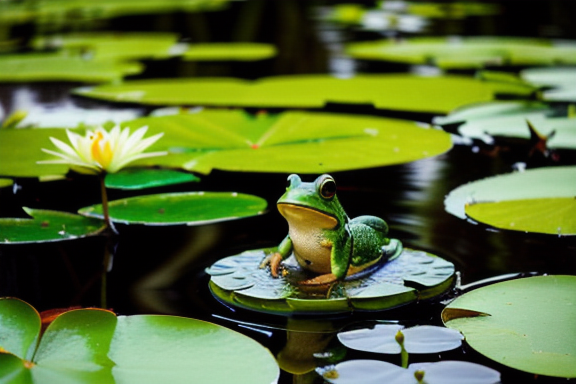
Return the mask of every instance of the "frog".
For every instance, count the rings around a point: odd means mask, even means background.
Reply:
[[[261,265],[263,267],[269,264],[272,277],[277,278],[283,261],[293,254],[299,265],[304,269],[312,272],[316,277],[300,281],[298,285],[309,286],[316,286],[336,283],[349,277],[357,275],[373,266],[398,257],[404,248],[399,240],[388,238],[389,227],[385,220],[379,217],[368,215],[360,216],[350,219],[336,196],[337,189],[334,178],[328,174],[321,175],[312,182],[303,182],[297,174],[288,175],[286,191],[277,202],[277,209],[288,223],[288,234],[277,247],[277,251],[267,256]]]

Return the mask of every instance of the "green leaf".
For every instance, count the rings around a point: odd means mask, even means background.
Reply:
[[[503,117],[487,118],[469,121],[458,128],[459,133],[463,136],[478,139],[486,139],[486,135],[494,136],[513,137],[526,139],[530,139],[530,132],[527,121],[542,135],[548,136],[555,132],[546,143],[548,148],[555,148],[576,149],[576,117],[547,117],[541,112],[532,112],[534,113],[517,114]]]
[[[410,121],[364,116],[322,113],[288,112],[277,115],[263,115],[252,118],[240,111],[203,111],[202,113],[137,119],[125,125],[132,127],[148,126],[151,133],[165,132],[163,138],[150,149],[168,151],[169,155],[133,163],[137,165],[159,165],[167,167],[180,167],[190,171],[208,173],[213,169],[232,171],[301,173],[317,173],[373,167],[402,163],[440,154],[452,146],[449,135],[440,130],[422,127]]]
[[[499,228],[511,230],[561,235],[576,235],[576,197],[568,197],[564,198],[549,198],[518,200],[471,204],[466,207],[466,214],[474,220]]]
[[[108,353],[117,322],[115,314],[107,310],[95,309],[79,309],[66,312],[57,317],[48,327],[42,337],[34,358],[35,364],[51,371],[66,370],[90,372],[99,372],[100,379],[110,377],[110,369],[115,363],[108,358]]]
[[[228,60],[249,61],[267,59],[276,56],[276,49],[273,45],[261,43],[196,43],[189,45],[187,50],[183,54],[182,59],[192,61],[219,61]]]
[[[576,78],[576,69],[569,67],[550,67],[548,68],[529,68],[521,71],[520,76],[526,81],[537,86],[544,87],[549,87],[552,89],[547,89],[542,92],[542,99],[552,101],[576,102]]]
[[[265,77],[255,81],[249,81],[233,78],[202,78],[138,80],[122,82],[122,84],[77,88],[73,93],[87,97],[111,101],[128,102],[157,105],[194,105],[272,108],[277,107],[304,108],[322,108],[327,102],[351,104],[373,104],[376,108],[436,113],[447,113],[460,106],[476,102],[491,101],[499,92],[527,97],[536,89],[528,84],[485,81],[469,77],[453,75],[425,77],[405,74],[387,74],[385,75],[359,75],[352,78],[342,79],[327,75],[309,75]]]
[[[31,371],[24,366],[25,362],[16,356],[11,354],[5,353],[0,353],[0,384],[28,384],[32,382]]]
[[[14,298],[0,298],[0,351],[4,351],[14,355],[25,360],[31,361],[37,345],[41,328],[41,321],[39,313],[33,307],[21,300]],[[0,352],[0,356],[4,355]]]
[[[515,116],[536,113],[540,113],[544,115],[552,114],[553,110],[549,104],[533,101],[490,101],[492,102],[478,103],[469,105],[458,108],[446,116],[438,116],[433,119],[433,124],[444,125],[462,123],[469,121],[473,121],[481,119],[494,118],[501,118],[512,115]]]
[[[88,56],[93,60],[133,60],[154,58],[159,59],[165,59],[178,53],[171,50],[178,41],[178,35],[171,33],[147,32],[126,32],[120,33],[87,32],[45,37],[37,37],[32,44],[38,49],[51,49],[58,48],[63,49],[63,56],[72,56],[77,55]]]
[[[548,198],[574,197],[576,189],[576,166],[558,166],[556,167],[546,167],[533,169],[522,172],[515,172],[508,174],[486,178],[463,185],[451,191],[447,196],[444,202],[446,211],[460,218],[466,219],[465,207],[467,204],[502,201]]]
[[[109,355],[116,365],[112,372],[117,383],[152,383],[165,382],[176,383],[193,381],[200,383],[257,383],[268,384],[276,381],[279,373],[274,357],[256,341],[221,326],[193,319],[170,316],[139,315],[139,316],[120,316]]]
[[[168,169],[134,169],[127,168],[115,173],[106,175],[105,184],[107,188],[112,188],[130,190],[136,190],[191,182],[197,182],[201,180],[192,174]]]
[[[54,54],[31,53],[31,54],[8,55],[0,57],[0,81],[5,82],[53,81],[64,81],[93,83],[117,81],[121,79],[126,75],[132,75],[140,73],[143,69],[142,65],[135,63],[131,63],[108,60],[91,60]]]
[[[0,178],[0,188],[12,186],[14,182],[12,181],[14,180],[8,179]]]
[[[550,40],[529,38],[473,37],[461,38],[413,38],[398,40],[386,40],[349,43],[346,48],[346,53],[354,58],[391,61],[412,64],[427,64],[431,61],[441,68],[450,69],[473,68],[481,68],[487,65],[547,65],[559,63],[568,64],[576,64],[576,47],[554,46]]]
[[[576,377],[576,329],[574,325],[576,318],[576,276],[556,276],[552,275],[518,279],[491,285],[474,290],[457,298],[443,310],[443,318],[453,309],[465,309],[487,313],[489,316],[455,318],[445,322],[445,326],[459,330],[464,334],[469,345],[483,355],[509,367],[539,375],[572,378]]]
[[[200,225],[252,216],[263,213],[267,204],[265,200],[256,196],[231,192],[190,192],[186,193],[170,193],[133,197],[109,202],[109,213],[112,221],[129,224],[164,225],[176,225],[180,224],[195,225]],[[79,213],[85,216],[103,218],[101,204],[80,209]]]
[[[437,296],[449,288],[453,279],[454,265],[436,256],[424,252],[404,248],[403,253],[395,259],[385,263],[369,275],[340,283],[345,296],[335,292],[340,289],[335,288],[331,297],[327,299],[311,298],[305,293],[300,293],[296,282],[304,279],[303,271],[292,256],[283,262],[290,271],[288,277],[273,278],[268,269],[258,267],[266,255],[274,252],[276,248],[245,251],[238,255],[226,257],[213,264],[206,272],[211,275],[210,288],[215,297],[230,305],[262,312],[288,315],[297,314],[318,314],[345,313],[358,310],[365,311],[384,310],[407,304],[420,299],[425,299]]]
[[[48,137],[54,137],[63,141],[67,141],[66,131],[62,129],[12,129],[10,130],[0,130],[0,175],[18,177],[34,177],[52,175],[61,175],[68,172],[68,167],[64,165],[55,164],[37,164],[38,161],[52,159],[55,157],[41,151],[42,148],[50,148],[54,146]]]
[[[40,210],[23,208],[33,219],[21,218],[0,218],[0,227],[2,235],[0,237],[0,244],[8,244],[31,243],[71,240],[88,236],[97,235],[105,226],[103,221],[65,212],[46,210]]]

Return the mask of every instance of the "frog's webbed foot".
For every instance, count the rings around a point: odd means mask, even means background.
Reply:
[[[334,274],[330,273],[328,274],[320,275],[313,278],[301,281],[297,284],[300,286],[309,287],[311,288],[314,287],[327,286],[334,283],[338,281],[338,279]]]
[[[268,264],[270,265],[270,269],[272,276],[276,278],[279,276],[278,273],[281,264],[282,258],[281,254],[279,252],[275,252],[275,253],[269,255],[264,258],[259,267],[261,268],[265,268]]]

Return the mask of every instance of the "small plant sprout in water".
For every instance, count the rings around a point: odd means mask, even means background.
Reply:
[[[164,155],[168,152],[156,152],[142,153],[149,147],[162,137],[163,132],[147,138],[143,138],[147,131],[147,127],[141,127],[131,134],[129,128],[121,129],[119,125],[108,131],[101,127],[91,130],[87,130],[84,136],[78,134],[71,131],[66,130],[70,145],[63,142],[53,137],[49,137],[59,151],[42,148],[44,152],[57,156],[59,159],[39,161],[43,164],[64,164],[81,173],[90,174],[96,174],[100,176],[104,218],[108,227],[113,229],[108,212],[108,205],[104,180],[106,174],[117,172],[132,162],[144,158]]]

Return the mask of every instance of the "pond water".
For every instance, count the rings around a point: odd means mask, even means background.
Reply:
[[[108,280],[108,306],[121,315],[159,313],[197,318],[220,324],[252,337],[271,350],[283,368],[279,383],[322,383],[323,379],[312,370],[320,361],[311,354],[328,350],[341,351],[335,335],[338,330],[379,321],[400,321],[402,325],[430,324],[441,325],[440,313],[446,301],[462,292],[456,289],[439,298],[386,311],[322,317],[314,316],[285,317],[259,313],[227,306],[214,299],[208,288],[209,277],[204,270],[218,259],[248,250],[278,245],[287,233],[287,224],[276,208],[276,202],[285,189],[287,174],[213,172],[200,182],[153,189],[150,193],[198,190],[207,191],[233,191],[253,194],[267,199],[269,207],[265,214],[247,219],[193,227],[180,226],[158,227],[117,225],[120,235]],[[439,156],[401,165],[332,173],[338,186],[338,197],[350,217],[369,214],[384,218],[390,226],[390,235],[401,240],[406,247],[427,251],[455,264],[460,282],[464,287],[486,278],[507,278],[537,274],[576,274],[576,242],[575,238],[497,230],[457,218],[444,210],[444,198],[451,190],[467,182],[512,171],[515,163],[528,161],[527,152],[522,145],[513,146],[511,151],[496,151],[457,143],[450,151]],[[97,306],[100,299],[99,273],[105,241],[99,237],[70,242],[2,247],[0,251],[0,296],[16,296],[31,303],[39,310],[74,305]],[[251,66],[247,63],[199,64],[183,69],[171,61],[152,63],[143,78],[176,70],[205,76],[213,74],[253,78],[263,75],[294,73],[411,70],[408,66],[360,63],[341,57],[334,51],[343,40],[376,35],[314,25],[308,7],[301,5],[284,9],[301,12],[294,23],[283,22],[287,35],[272,27],[274,17],[264,20],[261,29],[275,30],[274,41],[289,48],[291,43],[302,45],[309,58],[304,60],[301,50],[297,58],[285,57]],[[94,178],[72,174],[67,180],[42,183],[28,179],[17,180],[15,189],[0,188],[0,217],[24,216],[20,206],[73,211],[99,201],[98,183]],[[57,83],[0,84],[0,102],[5,112],[20,108],[43,107],[59,111],[73,106],[82,110],[132,111],[145,114],[151,109],[130,105],[114,105],[71,96],[69,91],[79,84]],[[446,353],[411,357],[411,362],[462,359],[481,363],[501,371],[503,383],[530,382],[536,383],[575,382],[538,377],[510,369],[490,361],[466,347]],[[513,17],[508,9],[506,14],[488,22],[480,18],[448,23],[441,28],[472,34],[510,32],[512,27],[499,24],[505,20],[518,26],[517,35],[536,36],[543,31]],[[378,111],[377,114],[431,122],[433,115]],[[576,156],[572,151],[560,152],[560,165],[576,165]],[[333,112],[364,113],[366,108],[331,106]],[[548,8],[540,2],[528,2],[531,8],[556,9],[558,1]],[[121,198],[132,194],[111,189],[109,199]],[[349,350],[346,358],[373,356]],[[214,39],[227,36],[225,32],[210,29]],[[547,21],[538,24],[543,28],[562,28]],[[377,357],[398,364],[399,356]],[[303,179],[311,182],[317,175],[302,175]],[[503,2],[506,6],[517,9],[517,2]],[[270,16],[284,8],[265,10]],[[205,20],[214,22],[219,16],[211,15]]]

